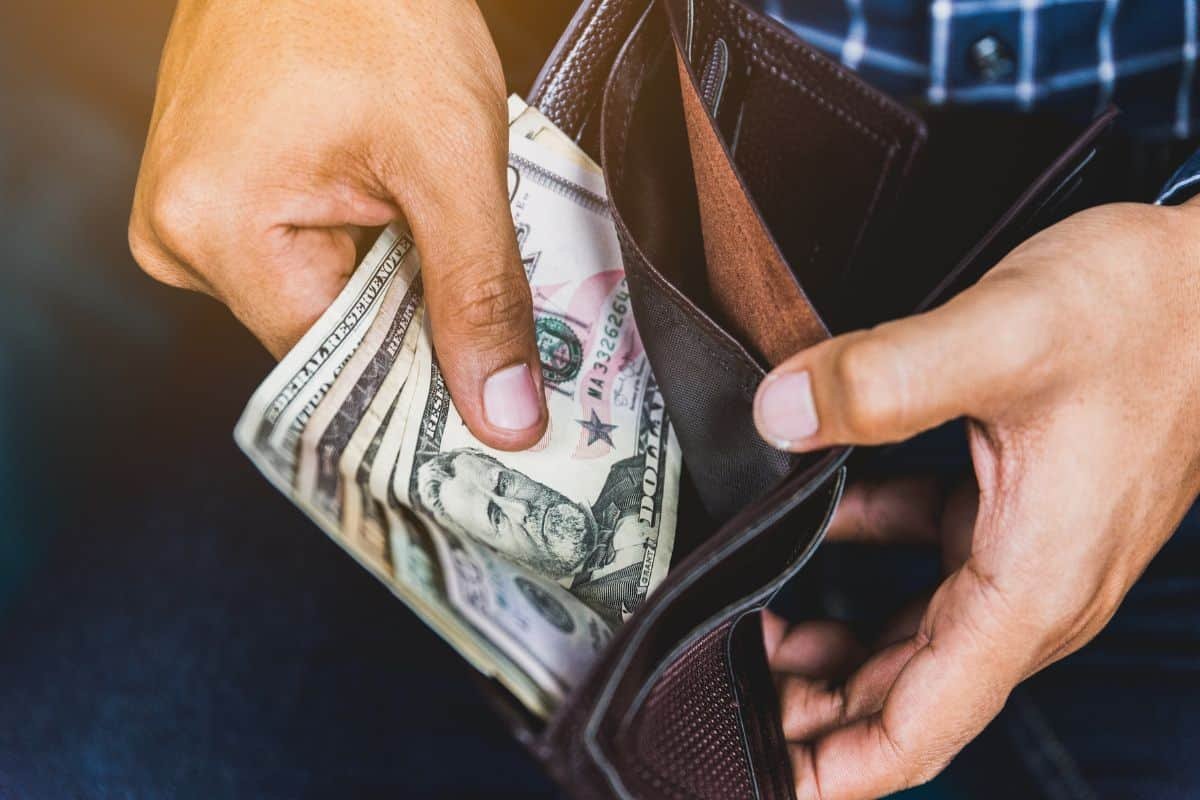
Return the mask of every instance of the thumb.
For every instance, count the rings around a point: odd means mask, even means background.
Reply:
[[[531,293],[517,245],[507,191],[506,141],[501,145],[470,148],[470,156],[451,167],[441,169],[432,191],[406,207],[415,240],[422,254],[425,290],[433,341],[441,370],[457,410],[473,434],[488,446],[513,450],[533,446],[542,435],[548,422],[539,361],[534,335]]]
[[[1044,304],[1025,282],[998,275],[975,286],[936,310],[839,336],[796,354],[773,370],[760,385],[755,401],[755,421],[761,435],[778,448],[799,452],[840,444],[870,445],[901,441],[959,416],[986,418],[1004,405],[1018,387],[1026,387],[1050,346],[1044,322]]]

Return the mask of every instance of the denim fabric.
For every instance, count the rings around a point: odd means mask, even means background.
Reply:
[[[135,268],[125,249],[123,230],[140,141],[114,132],[114,121],[50,84],[34,92],[8,85],[17,110],[3,117],[0,221],[0,586],[8,600],[0,611],[0,797],[5,800],[404,797],[553,797],[546,779],[485,705],[466,666],[397,601],[276,495],[237,451],[229,435],[238,407],[270,364],[260,347],[214,302],[154,285]]]
[[[118,0],[102,16],[72,14],[69,4],[50,0],[44,4],[0,4],[0,384],[0,796],[2,800],[442,797],[455,798],[534,798],[555,796],[546,779],[485,704],[471,671],[404,607],[273,491],[236,450],[230,434],[239,408],[271,361],[225,310],[209,299],[156,285],[138,271],[128,253],[124,231],[148,113],[156,57],[171,7]]]
[[[1200,796],[1200,715],[1200,562],[1200,513],[1194,506],[1169,544],[1160,552],[1106,629],[1083,650],[1028,682],[1013,699],[1002,721],[1024,764],[1039,777],[1048,798],[1192,798]]]
[[[912,800],[959,798],[974,800],[1082,800],[1116,798],[1135,800],[1188,800],[1200,796],[1200,725],[1200,683],[1200,507],[1192,507],[1181,526],[1133,588],[1111,622],[1092,643],[1018,687],[995,722],[959,756],[933,785],[904,794]],[[915,549],[833,544],[818,554],[814,587],[791,587],[803,597],[784,596],[782,606],[794,614],[807,615],[819,610],[855,623],[868,635],[897,608],[936,585],[939,578],[936,556]],[[961,424],[949,425],[860,464],[860,469],[885,473],[931,472],[954,477],[970,466]]]
[[[186,435],[155,430],[174,450],[169,461],[147,453],[118,459],[116,467],[137,475],[138,489],[117,500],[83,495],[88,508],[66,514],[53,548],[0,626],[0,798],[182,800],[332,798],[550,798],[555,791],[484,703],[467,666],[401,604],[275,494],[234,452],[226,432],[235,404],[230,401]],[[163,394],[178,402],[188,393],[173,380]]]

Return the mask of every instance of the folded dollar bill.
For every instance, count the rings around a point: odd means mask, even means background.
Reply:
[[[546,716],[588,669],[616,629],[666,576],[674,539],[681,463],[679,447],[636,329],[601,172],[584,152],[540,113],[511,97],[509,187],[514,224],[535,307],[535,326],[549,411],[547,435],[529,451],[495,451],[475,439],[455,410],[434,356],[423,299],[419,252],[402,220],[387,227],[332,305],[254,393],[235,429],[235,439],[266,477],[477,668],[501,682],[534,713]]]

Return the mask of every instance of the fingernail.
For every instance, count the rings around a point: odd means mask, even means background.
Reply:
[[[499,370],[491,375],[485,383],[483,391],[484,412],[488,422],[495,427],[515,431],[525,430],[537,423],[540,417],[540,405],[535,385],[528,364],[520,363]]]
[[[760,387],[757,396],[757,415],[760,431],[771,444],[784,450],[817,433],[819,424],[813,396],[811,379],[808,371],[794,372],[774,373],[768,376]]]

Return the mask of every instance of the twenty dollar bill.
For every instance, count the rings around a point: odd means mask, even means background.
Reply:
[[[518,453],[493,450],[474,438],[453,406],[434,353],[424,303],[419,251],[403,221],[388,226],[333,304],[255,392],[234,432],[239,445],[269,479],[477,668],[500,681],[533,712],[545,716],[583,676],[621,623],[667,575],[674,540],[680,469],[680,450],[635,325],[601,172],[585,153],[534,109],[510,100],[509,199],[525,271],[533,294],[535,327],[549,412],[548,432],[534,448]]]

